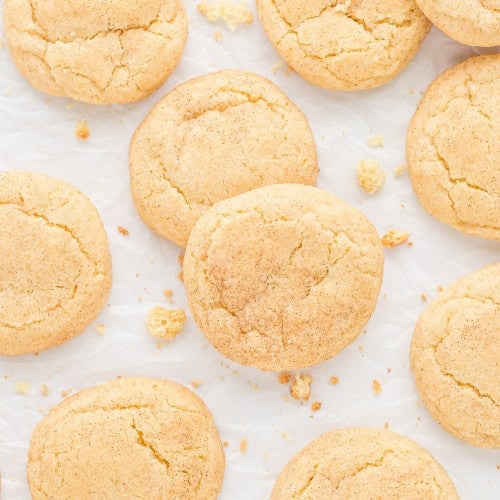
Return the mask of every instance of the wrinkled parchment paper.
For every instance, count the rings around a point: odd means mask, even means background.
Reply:
[[[378,89],[350,94],[326,91],[306,83],[297,74],[271,70],[279,58],[265,36],[256,16],[252,26],[242,26],[233,32],[220,25],[211,25],[196,11],[195,0],[187,0],[190,34],[183,60],[166,84],[146,101],[126,106],[97,107],[46,96],[33,90],[16,71],[5,44],[0,49],[0,169],[28,169],[68,180],[89,196],[98,207],[109,235],[114,267],[114,284],[108,303],[93,326],[65,345],[39,354],[0,359],[0,471],[2,478],[2,500],[30,498],[25,475],[27,449],[32,432],[46,409],[62,400],[61,391],[73,392],[120,376],[146,375],[171,379],[189,386],[194,379],[203,382],[196,390],[213,412],[222,440],[228,440],[226,473],[220,499],[267,499],[279,471],[297,451],[320,433],[342,426],[384,426],[410,436],[432,453],[448,471],[463,499],[498,499],[500,453],[473,448],[443,431],[420,402],[409,369],[408,352],[413,326],[426,305],[421,299],[422,292],[431,300],[437,293],[436,286],[449,284],[457,278],[497,259],[500,251],[495,243],[465,236],[431,218],[421,208],[412,191],[407,173],[396,179],[394,169],[403,162],[406,128],[424,89],[441,71],[474,53],[474,49],[459,45],[434,29],[409,67],[394,81]],[[175,85],[191,77],[223,68],[235,68],[256,71],[276,82],[301,107],[310,121],[317,141],[320,167],[319,186],[336,194],[367,213],[382,235],[389,227],[411,232],[414,245],[386,250],[385,276],[377,310],[365,331],[356,342],[335,358],[304,371],[314,377],[310,402],[302,404],[288,397],[288,386],[278,384],[277,375],[242,367],[226,360],[207,343],[190,317],[182,334],[161,350],[143,327],[147,313],[154,305],[166,304],[162,290],[173,289],[175,306],[187,308],[184,289],[177,277],[179,248],[157,237],[138,219],[129,194],[128,149],[131,134],[155,102]],[[378,158],[389,179],[381,192],[373,196],[365,194],[354,179],[357,162],[366,158]],[[80,118],[86,118],[92,136],[86,143],[75,138],[75,127]],[[386,145],[382,148],[369,147],[366,142],[371,135],[381,135]],[[27,395],[16,394],[17,382],[26,380],[32,387]],[[372,389],[372,380],[380,380],[383,392],[377,396]],[[311,401],[321,401],[322,409],[311,412]],[[248,451],[240,452],[241,439],[248,439]],[[48,397],[40,395],[41,383],[49,387]],[[116,226],[124,226],[131,234],[124,238]],[[212,38],[217,30],[224,35],[220,44]],[[336,387],[329,383],[331,375],[340,378]],[[95,330],[99,324],[107,325],[102,335]]]

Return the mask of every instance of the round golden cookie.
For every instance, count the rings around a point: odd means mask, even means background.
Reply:
[[[473,57],[442,73],[428,88],[410,124],[407,139],[407,161],[413,187],[424,208],[433,216],[467,234],[496,240],[500,238],[500,54]]]
[[[109,253],[107,237],[98,213],[91,201],[67,182],[39,174],[17,171],[0,173],[0,355],[15,355],[40,351],[63,343],[84,330],[95,318],[104,305],[111,286],[111,258]]]
[[[88,0],[84,2],[77,0],[34,1],[30,0],[5,0],[4,25],[12,56],[19,70],[32,86],[39,90],[55,96],[63,96],[94,104],[127,103],[144,98],[160,87],[176,66],[181,57],[187,37],[187,20],[185,11],[180,0]]]
[[[295,184],[280,184],[261,188],[218,203],[199,219],[190,236],[184,258],[184,280],[193,317],[202,331],[215,348],[234,361],[266,370],[275,371],[305,367],[333,357],[354,340],[369,320],[375,308],[383,274],[383,253],[379,237],[374,227],[362,213],[335,196],[314,187]]]
[[[277,479],[270,500],[307,499],[321,500],[340,499],[431,499],[450,500],[459,498],[454,486],[444,469],[431,455],[412,440],[404,436],[388,430],[368,428],[347,428],[334,430],[318,437],[301,450],[285,467]]]
[[[121,378],[77,393],[53,408],[37,427],[32,437],[28,457],[28,480],[33,500],[52,498],[65,499],[86,498],[115,499],[145,498],[158,499],[215,499],[222,483],[225,465],[224,453],[210,411],[199,397],[183,386],[171,381],[146,378]]]
[[[315,142],[308,121],[304,115],[275,84],[254,73],[227,70],[205,75],[188,81],[175,88],[156,105],[134,134],[130,149],[130,169],[132,194],[140,216],[156,233],[184,247],[190,232],[199,217],[216,202],[265,185],[292,182],[315,185],[318,171]]]
[[[416,326],[412,342],[410,355],[412,368],[418,390],[424,402],[432,415],[447,431],[477,447],[500,448],[500,274],[500,262],[482,268],[445,288],[420,317]]]
[[[309,82],[329,89],[353,91],[372,88],[382,85],[392,79],[405,68],[418,50],[431,25],[418,8],[414,0],[341,0],[337,1],[323,0],[257,0],[258,12],[265,31],[277,51],[291,67]]]
[[[420,8],[429,20],[438,28],[451,38],[463,44],[477,46],[492,47],[500,44],[500,0],[471,0],[463,1],[441,0],[415,0]]]

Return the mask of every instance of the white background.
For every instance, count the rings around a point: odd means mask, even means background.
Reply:
[[[3,500],[30,498],[25,477],[26,454],[30,437],[44,410],[61,401],[61,390],[77,390],[121,376],[144,375],[167,378],[189,385],[193,379],[204,383],[196,390],[211,409],[223,440],[228,440],[226,473],[220,499],[261,499],[269,496],[275,477],[290,458],[314,437],[337,426],[383,426],[387,421],[392,429],[408,435],[430,451],[448,471],[462,498],[498,498],[499,452],[477,449],[455,439],[436,424],[420,402],[409,370],[408,351],[414,323],[426,306],[419,297],[423,293],[434,298],[437,288],[499,258],[497,243],[465,236],[427,216],[416,200],[407,174],[397,179],[392,172],[403,163],[406,128],[424,89],[441,71],[475,52],[472,48],[459,45],[433,29],[415,59],[399,77],[382,88],[351,94],[327,91],[308,84],[296,74],[272,73],[272,65],[281,60],[265,37],[257,18],[251,26],[232,31],[208,23],[196,10],[194,0],[188,0],[189,38],[183,61],[163,87],[144,102],[123,106],[99,107],[48,97],[31,89],[14,68],[5,43],[0,50],[0,170],[33,170],[68,180],[89,196],[98,207],[109,235],[114,267],[114,284],[107,306],[94,324],[66,345],[39,354],[0,359],[0,468]],[[319,152],[319,186],[336,194],[366,212],[382,235],[389,227],[411,232],[414,247],[403,246],[386,250],[386,270],[378,307],[366,330],[355,343],[333,359],[304,371],[313,376],[312,399],[304,405],[287,397],[289,387],[278,384],[277,375],[243,367],[227,361],[208,344],[190,317],[183,333],[160,351],[143,326],[151,306],[164,304],[163,289],[174,289],[174,305],[187,308],[184,289],[177,277],[180,248],[152,234],[137,216],[129,192],[127,147],[132,133],[154,103],[175,85],[191,77],[225,67],[256,71],[276,82],[304,110],[314,130]],[[354,175],[359,159],[377,158],[389,178],[382,191],[371,197],[360,190]],[[77,120],[86,118],[92,135],[87,142],[78,141],[74,134]],[[370,148],[365,142],[372,133],[384,136],[385,148]],[[17,395],[14,386],[22,379],[32,384],[29,394]],[[372,379],[380,379],[384,393],[375,396],[371,387]],[[314,399],[323,402],[322,410],[313,414],[309,406]],[[43,383],[49,385],[50,395],[42,398],[38,387]],[[243,438],[248,439],[248,451],[242,455],[238,445]],[[103,335],[96,333],[95,325],[103,323],[108,327]],[[118,234],[118,224],[130,230],[128,238]],[[217,29],[224,33],[220,44],[211,37]],[[341,379],[336,387],[329,384],[330,375]]]

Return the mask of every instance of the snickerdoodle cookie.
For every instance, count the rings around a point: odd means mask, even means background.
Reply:
[[[418,8],[414,0],[383,0],[376,2],[369,0],[257,0],[257,6],[262,23],[269,39],[286,62],[304,78],[312,83],[329,89],[354,91],[380,86],[393,78],[406,67],[417,51],[430,28],[430,23]]]
[[[261,188],[217,203],[199,219],[189,238],[184,260],[184,280],[193,316],[202,331],[213,345],[226,356],[242,364],[273,371],[304,367],[330,358],[338,353],[356,338],[370,318],[376,305],[383,272],[383,251],[376,230],[362,213],[335,196],[314,187],[295,184],[280,184]]]
[[[248,72],[227,70],[201,76],[181,84],[164,97],[153,109],[137,130],[132,140],[130,150],[130,169],[132,194],[141,218],[158,234],[184,247],[190,232],[199,216],[216,202],[265,185],[292,182],[315,185],[317,175],[316,147],[307,119],[277,86],[261,76]]]
[[[98,213],[92,202],[67,182],[38,174],[18,171],[0,173],[0,355],[14,355],[40,351],[63,343],[85,329],[103,307],[111,286],[111,262],[106,234]]]
[[[472,57],[441,74],[428,88],[410,124],[407,140],[407,161],[413,187],[424,208],[433,216],[467,234],[496,240],[500,238],[500,54]]]
[[[161,86],[180,60],[187,37],[187,20],[184,8],[180,0],[88,0],[84,2],[76,0],[54,0],[50,1],[26,0],[5,0],[4,25],[12,56],[19,70],[32,86],[51,95],[68,97],[90,103],[103,104],[132,102],[144,98]]]
[[[52,409],[36,428],[31,441],[28,458],[28,478],[31,494],[35,500],[50,498],[66,499],[85,498],[114,499],[146,498],[165,499],[215,499],[223,481],[225,459],[220,440],[209,410],[201,399],[183,386],[171,381],[146,378],[122,378],[77,393]]]
[[[315,439],[299,452],[285,467],[277,479],[270,500],[298,499],[303,500],[322,500],[355,498],[360,500],[377,498],[390,499],[423,499],[458,500],[458,495],[454,486],[444,469],[430,454],[409,438],[387,430],[368,428],[347,428],[334,430]]]
[[[441,0],[415,0],[420,8],[429,20],[438,28],[451,38],[461,43],[476,46],[492,47],[500,44],[500,0],[471,0],[463,1]]]
[[[500,274],[500,263],[495,263],[480,269],[445,288],[420,317],[416,326],[410,352],[412,368],[418,390],[427,407],[435,419],[449,432],[475,446],[487,448],[500,448]]]

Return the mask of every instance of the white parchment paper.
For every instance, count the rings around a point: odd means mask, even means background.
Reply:
[[[432,300],[439,285],[445,285],[500,257],[496,243],[465,236],[427,216],[415,198],[407,174],[396,179],[394,169],[403,162],[406,128],[424,89],[442,71],[476,51],[452,41],[434,29],[409,67],[394,81],[378,89],[350,94],[326,91],[308,84],[296,74],[287,76],[282,69],[273,74],[272,67],[280,59],[265,36],[256,16],[254,24],[232,32],[222,26],[211,25],[196,11],[195,0],[186,0],[190,33],[184,57],[174,74],[159,91],[141,103],[123,106],[97,107],[46,96],[33,90],[16,71],[5,44],[0,49],[0,170],[26,169],[66,179],[87,194],[98,207],[109,236],[113,260],[114,284],[108,303],[96,322],[81,335],[62,346],[39,354],[0,359],[0,468],[3,500],[30,498],[25,475],[27,449],[32,432],[46,409],[62,400],[61,391],[75,391],[121,376],[147,375],[172,379],[189,386],[194,379],[203,382],[196,390],[213,412],[222,440],[228,440],[226,473],[220,499],[267,499],[279,471],[297,451],[320,433],[342,426],[383,426],[387,421],[391,429],[409,435],[433,454],[448,471],[463,499],[498,499],[500,453],[473,448],[443,431],[421,404],[409,370],[408,351],[414,324],[426,305],[419,296],[424,293]],[[145,330],[144,321],[151,306],[165,304],[163,289],[174,290],[174,305],[187,309],[184,289],[177,277],[180,248],[152,234],[135,213],[129,191],[128,148],[131,134],[155,102],[175,85],[191,77],[223,68],[236,68],[255,71],[275,81],[304,111],[311,123],[317,141],[320,168],[319,185],[365,211],[382,235],[389,227],[412,232],[413,247],[403,246],[386,251],[385,277],[377,309],[364,334],[336,358],[304,371],[313,376],[312,399],[304,405],[287,397],[288,387],[278,383],[276,374],[242,367],[226,360],[207,343],[190,317],[183,333],[161,350]],[[389,177],[382,191],[371,198],[358,187],[354,172],[359,159],[377,158]],[[78,141],[74,134],[77,120],[86,118],[92,135],[87,142]],[[373,134],[383,136],[384,148],[370,148],[365,141]],[[15,388],[18,381],[30,382],[29,394],[17,394]],[[374,379],[380,380],[384,392],[375,396],[370,385]],[[311,412],[311,401],[322,401],[321,411]],[[39,386],[46,383],[50,392],[46,398],[40,394]],[[247,453],[240,452],[239,445],[242,439],[248,439]],[[224,35],[220,44],[212,38],[216,30]],[[117,226],[128,228],[128,238],[118,233]],[[95,331],[98,324],[106,324],[104,335]],[[340,378],[337,386],[329,384],[331,375]]]

